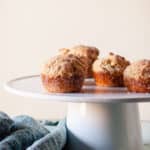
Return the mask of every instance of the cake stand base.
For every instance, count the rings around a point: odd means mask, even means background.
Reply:
[[[138,109],[138,107],[136,103],[102,103],[104,104],[96,103],[69,103],[68,110],[67,119],[68,137],[67,150],[143,150],[143,145],[141,135],[141,130]]]
[[[49,94],[44,91],[41,84],[41,79],[39,75],[32,76],[27,76],[14,79],[10,81],[5,84],[5,89],[10,92],[17,95],[31,97],[37,99],[52,101],[69,102],[73,102],[69,104],[67,120],[68,136],[68,141],[67,148],[70,150],[143,150],[139,117],[138,111],[137,102],[150,102],[150,94],[140,93],[136,93],[128,92],[126,88],[115,87],[102,87],[96,86],[93,79],[86,79],[83,87],[81,93],[55,93]]]

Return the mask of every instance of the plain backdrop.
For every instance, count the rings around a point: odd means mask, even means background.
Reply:
[[[126,57],[132,61],[144,58],[150,58],[150,0],[0,0],[0,110],[4,111],[11,115],[28,114],[38,118],[42,118],[59,119],[64,117],[66,112],[66,103],[48,102],[15,96],[8,93],[4,92],[3,87],[4,82],[12,78],[24,75],[40,74],[41,64],[50,57],[57,54],[58,49],[64,47],[70,47],[79,44],[84,44],[96,46],[101,50],[101,56],[107,54],[110,50]],[[140,114],[142,120],[150,120],[150,104],[144,103],[140,105]]]

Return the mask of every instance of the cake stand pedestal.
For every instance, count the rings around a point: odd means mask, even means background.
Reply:
[[[18,78],[10,81],[6,83],[5,88],[9,92],[22,96],[29,96],[34,98],[38,98],[42,100],[68,102],[67,124],[68,136],[68,141],[65,150],[143,150],[143,144],[141,136],[141,130],[137,102],[146,102],[150,101],[150,94],[146,94],[132,93],[127,92],[126,88],[108,88],[100,87],[96,87],[93,80],[86,80],[81,93],[51,94],[46,93],[43,89],[41,83],[39,76],[28,76],[26,77]]]

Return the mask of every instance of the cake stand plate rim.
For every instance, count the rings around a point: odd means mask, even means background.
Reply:
[[[37,83],[38,87],[41,86],[39,90],[41,92],[36,91],[32,91],[33,89],[33,88],[37,88],[36,86],[32,88],[33,84],[32,81],[34,80],[38,80],[34,82],[40,82],[40,75],[27,75],[29,76],[24,76],[13,79],[5,83],[4,86],[5,90],[13,94],[21,96],[25,96],[34,98],[39,99],[47,100],[51,101],[70,102],[75,102],[82,103],[80,102],[97,103],[115,103],[138,102],[150,102],[150,93],[128,93],[130,92],[122,93],[105,93],[105,92],[107,89],[106,87],[102,88],[101,86],[101,91],[103,88],[104,92],[104,93],[93,93],[95,92],[89,93],[66,93],[62,94],[58,93],[49,94],[45,92],[43,92],[41,87],[42,87],[41,83]],[[31,81],[31,86],[30,88],[26,90],[17,87],[17,83],[24,81],[26,80],[30,80],[28,85],[25,85],[29,87]],[[87,87],[92,89],[96,87],[94,85],[92,86],[85,85],[84,88],[86,88]],[[118,89],[122,91],[125,88],[111,88],[111,90],[115,90],[114,91]],[[92,79],[88,79],[85,81],[90,82],[92,81]],[[15,85],[16,87],[13,86]]]

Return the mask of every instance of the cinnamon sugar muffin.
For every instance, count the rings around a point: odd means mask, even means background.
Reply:
[[[124,82],[129,91],[135,92],[150,93],[150,60],[142,60],[135,62],[130,65],[125,69],[124,74]]]
[[[129,60],[128,62],[124,57],[118,55],[112,54],[114,53],[109,53],[109,56],[106,58],[96,60],[93,65],[93,73],[96,83],[96,85],[103,86],[116,87],[120,87],[124,85],[123,82],[123,73],[125,69],[129,64]]]
[[[84,63],[82,63],[82,60],[75,56],[70,54],[71,55],[63,55],[65,56],[59,55],[49,60],[43,67],[43,69],[41,75],[42,82],[45,88],[48,92],[56,92],[60,93],[73,92],[78,92],[80,91],[83,84],[85,75],[84,68]]]
[[[93,74],[92,73],[92,65],[93,63],[97,58],[99,54],[99,50],[95,47],[87,46],[83,45],[79,45],[74,47],[73,47],[69,49],[62,49],[60,50],[60,54],[72,54],[79,57],[84,60],[84,61],[87,65],[86,72],[86,76],[87,78],[91,78]]]

